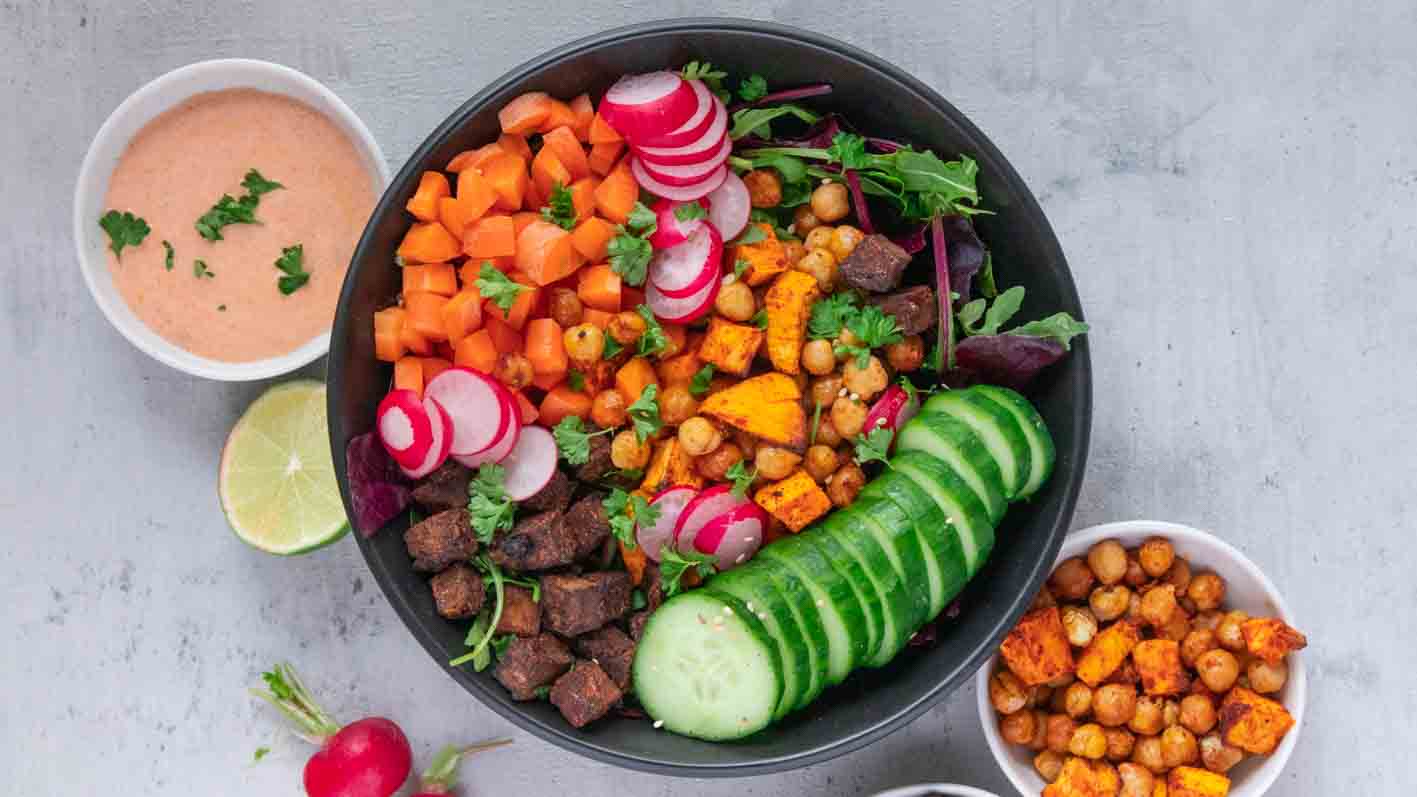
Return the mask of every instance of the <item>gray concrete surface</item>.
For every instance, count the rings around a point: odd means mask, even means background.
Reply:
[[[743,781],[686,783],[599,767],[531,738],[473,702],[423,654],[373,587],[352,542],[289,562],[250,552],[227,532],[213,493],[218,449],[230,424],[261,388],[187,380],[136,352],[107,325],[85,291],[71,253],[70,196],[82,152],[107,113],[135,87],[172,67],[215,56],[251,56],[289,63],[328,83],[367,121],[395,165],[465,96],[516,61],[596,29],[671,14],[753,15],[814,28],[887,56],[938,88],[991,135],[1038,193],[1070,258],[1095,333],[1096,411],[1093,456],[1075,526],[1147,515],[1216,528],[1260,563],[1288,596],[1309,634],[1312,695],[1304,736],[1274,795],[1393,794],[1412,782],[1410,752],[1417,733],[1417,605],[1411,480],[1417,443],[1417,258],[1413,248],[1417,203],[1417,9],[1405,0],[1348,3],[863,2],[843,9],[796,0],[761,2],[476,3],[238,0],[229,3],[11,1],[0,4],[0,238],[0,364],[8,390],[0,420],[0,620],[0,780],[3,794],[295,795],[304,752],[243,690],[275,658],[295,658],[342,717],[374,712],[399,717],[423,760],[443,741],[513,734],[518,742],[467,767],[468,794],[860,794],[917,780],[953,780],[1009,792],[987,753],[967,688],[898,734],[855,754],[796,773]],[[275,752],[256,765],[251,752],[265,744]]]

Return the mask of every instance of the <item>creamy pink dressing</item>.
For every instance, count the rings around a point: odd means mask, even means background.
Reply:
[[[220,361],[247,362],[287,354],[330,328],[343,278],[360,235],[376,201],[374,178],[350,139],[328,118],[309,106],[281,95],[241,88],[197,95],[152,120],[132,139],[112,175],[105,206],[145,218],[152,230],[140,247],[124,249],[121,261],[109,251],[108,260],[115,284],[134,313],[158,335],[195,354]],[[225,194],[241,198],[243,176],[252,168],[285,187],[263,195],[255,215],[260,224],[231,224],[221,230],[225,240],[210,242],[199,235],[193,224]],[[287,297],[277,289],[280,272],[274,265],[285,247],[301,244],[310,281]],[[214,278],[194,277],[195,259],[203,259]],[[164,239],[175,248],[174,268],[166,271]]]

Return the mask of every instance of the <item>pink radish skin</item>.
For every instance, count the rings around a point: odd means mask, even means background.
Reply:
[[[452,434],[452,422],[448,413],[435,399],[426,396],[423,400],[424,411],[429,420],[432,441],[424,459],[416,467],[410,468],[400,465],[401,470],[411,479],[419,479],[440,467],[449,457]]]
[[[680,201],[693,201],[705,197],[720,186],[726,177],[727,169],[725,165],[720,165],[702,181],[688,186],[670,186],[655,179],[644,168],[638,157],[633,157],[631,161],[631,170],[636,181],[642,188],[655,196]]]
[[[751,200],[749,192],[742,179],[730,171],[721,185],[708,195],[709,209],[709,221],[718,231],[723,240],[730,241],[738,237],[748,224],[751,211]]]
[[[656,215],[656,230],[648,239],[655,250],[667,249],[684,242],[697,229],[704,224],[703,219],[696,219],[686,222],[680,222],[674,214],[677,209],[690,203],[661,199],[655,203],[652,209]],[[707,199],[696,200],[706,211],[711,209]]]
[[[646,284],[646,303],[655,316],[666,322],[678,324],[686,324],[700,318],[712,309],[722,283],[722,279],[713,279],[697,293],[685,298],[679,299],[666,296],[649,280]]]
[[[694,88],[677,73],[664,71],[624,76],[607,91],[600,105],[600,111],[606,121],[629,142],[649,141],[674,132],[694,115],[698,107],[698,99]]]
[[[717,106],[715,102],[716,98],[712,93],[700,80],[687,81],[695,94],[696,107],[693,115],[675,130],[637,143],[653,147],[672,148],[694,143],[713,125]]]
[[[651,161],[641,159],[641,163],[647,173],[660,182],[669,186],[682,187],[692,185],[702,181],[718,167],[725,163],[732,150],[732,141],[725,137],[724,141],[720,148],[705,161],[682,165],[657,165]]]
[[[378,436],[385,449],[398,464],[404,467],[416,468],[424,461],[433,443],[433,438],[430,419],[422,401],[415,391],[404,389],[391,390],[381,402],[376,413]]]
[[[728,570],[749,560],[761,547],[764,530],[768,521],[767,513],[755,503],[745,502],[711,519],[693,539],[693,548],[701,553],[718,556],[717,567],[720,571]]]
[[[655,522],[652,526],[637,526],[636,537],[637,541],[651,560],[660,562],[662,546],[672,540],[677,522],[687,504],[698,494],[693,487],[677,486],[664,489],[650,501],[650,506],[660,510]]]
[[[687,504],[681,514],[674,530],[674,544],[677,550],[684,552],[694,550],[696,537],[710,520],[736,507],[750,502],[732,493],[731,489],[728,485],[720,484],[705,489]]]
[[[711,124],[698,139],[685,145],[677,147],[664,147],[649,145],[640,145],[637,141],[630,140],[631,146],[640,157],[659,165],[682,165],[700,163],[711,158],[720,149],[728,131],[728,115],[726,109],[721,102],[714,98],[715,107]]]
[[[712,225],[702,223],[685,242],[661,251],[654,256],[648,268],[649,281],[665,296],[672,299],[680,299],[693,296],[703,290],[709,282],[720,278],[723,249],[722,240],[718,232]]]
[[[502,394],[501,398],[504,409],[512,419],[502,437],[486,450],[472,455],[454,455],[453,458],[466,467],[477,468],[484,464],[500,462],[508,456],[518,442],[522,428],[518,415],[514,397],[498,384]]]
[[[502,437],[514,414],[507,412],[501,401],[496,380],[473,369],[455,367],[446,370],[434,377],[425,388],[425,396],[436,399],[452,419],[451,452],[457,455],[478,454],[488,449]]]
[[[879,428],[884,428],[897,431],[919,412],[919,402],[897,384],[893,384],[877,399],[868,412],[864,428],[867,433]]]
[[[552,434],[541,426],[531,426],[523,429],[517,445],[501,463],[505,469],[504,488],[508,497],[515,501],[522,501],[535,495],[551,481],[556,468],[557,448]]]

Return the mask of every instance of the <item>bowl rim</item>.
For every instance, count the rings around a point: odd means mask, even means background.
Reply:
[[[999,797],[995,793],[976,787],[962,784],[930,782],[901,786],[877,793],[872,797],[924,797],[935,793],[939,793],[951,797]]]
[[[1141,533],[1177,539],[1212,547],[1249,575],[1283,620],[1295,626],[1295,617],[1276,586],[1258,566],[1236,547],[1212,532],[1176,522],[1137,519],[1100,524],[1078,530],[1068,535],[1053,565],[1055,567],[1065,559],[1081,555],[1090,546],[1105,539]],[[1302,651],[1289,656],[1290,672],[1284,704],[1296,721],[1274,753],[1236,785],[1232,785],[1231,793],[1237,797],[1260,797],[1272,786],[1284,769],[1298,741],[1307,699],[1307,675]],[[1019,768],[1007,754],[1008,746],[999,734],[995,713],[988,697],[988,682],[1000,659],[996,652],[975,674],[976,705],[983,733],[998,766],[1022,797],[1036,797],[1039,791],[1034,783],[1026,781]]]
[[[109,269],[103,247],[92,247],[94,208],[104,204],[93,189],[106,187],[111,175],[99,175],[101,157],[115,147],[120,156],[136,133],[159,115],[197,94],[220,90],[209,85],[223,77],[236,79],[227,88],[239,88],[244,81],[261,90],[293,96],[282,89],[297,87],[315,97],[321,105],[294,96],[337,124],[369,163],[379,194],[390,185],[391,175],[385,154],[365,124],[344,101],[320,81],[294,68],[260,59],[224,58],[194,62],[160,74],[131,93],[111,111],[91,141],[79,169],[73,195],[72,233],[79,266],[90,295],[111,325],[134,347],[170,368],[195,376],[221,381],[251,381],[285,375],[311,363],[329,351],[332,330],[323,331],[286,354],[247,362],[227,362],[193,354],[146,327],[112,286],[103,285]],[[146,118],[120,142],[120,129],[136,114]],[[160,97],[177,88],[180,95],[169,102],[161,102]],[[261,77],[272,82],[265,85],[255,85]],[[151,113],[149,103],[162,103]]]
[[[397,576],[371,553],[371,543],[360,534],[355,537],[373,577],[410,633],[450,676],[491,710],[536,737],[596,761],[645,772],[680,777],[741,777],[777,773],[819,763],[867,746],[912,722],[969,679],[1023,613],[1048,572],[1070,524],[1086,468],[1092,421],[1092,370],[1087,342],[1074,344],[1075,367],[1080,369],[1076,435],[1075,478],[1063,487],[1059,513],[1051,527],[1035,530],[1049,537],[1045,553],[1027,575],[1026,588],[1013,598],[982,644],[950,673],[942,673],[935,685],[898,710],[875,721],[869,728],[801,750],[745,762],[683,764],[670,759],[625,753],[562,724],[544,722],[505,703],[484,680],[447,666],[447,653],[436,641],[419,631],[420,615],[397,587]],[[1049,260],[1063,266],[1063,296],[1077,308],[1082,306],[1062,249],[1040,205],[1021,177],[994,144],[973,122],[933,89],[900,68],[860,48],[822,34],[774,22],[724,17],[690,17],[646,22],[612,28],[554,48],[516,66],[486,84],[440,123],[411,154],[393,179],[395,185],[419,170],[416,166],[494,96],[556,62],[616,43],[669,34],[743,33],[782,39],[834,52],[882,74],[950,120],[978,145],[975,154],[998,165],[995,176],[1019,201],[1012,210],[1041,227]],[[356,270],[374,245],[372,225],[361,239],[343,287],[333,333],[328,373],[329,384],[341,383],[352,314],[346,311],[356,292]],[[336,390],[329,391],[330,434],[337,477],[347,510],[351,508],[344,450],[350,436],[340,412]],[[402,206],[403,200],[386,191],[373,213],[375,218]]]

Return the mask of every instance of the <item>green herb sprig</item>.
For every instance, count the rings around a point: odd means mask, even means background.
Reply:
[[[716,570],[715,564],[717,560],[716,556],[695,551],[681,552],[673,546],[667,545],[661,548],[659,565],[661,588],[665,598],[673,597],[682,591],[682,578],[689,570],[695,570],[701,578],[712,576]]]
[[[135,247],[141,244],[151,230],[148,224],[144,219],[126,211],[110,210],[99,219],[99,225],[109,237],[111,251],[120,259],[122,250],[129,246]]]
[[[278,279],[278,288],[281,293],[288,296],[309,282],[311,274],[305,270],[303,262],[303,243],[283,248],[281,256],[275,262],[275,267],[283,273]]]

